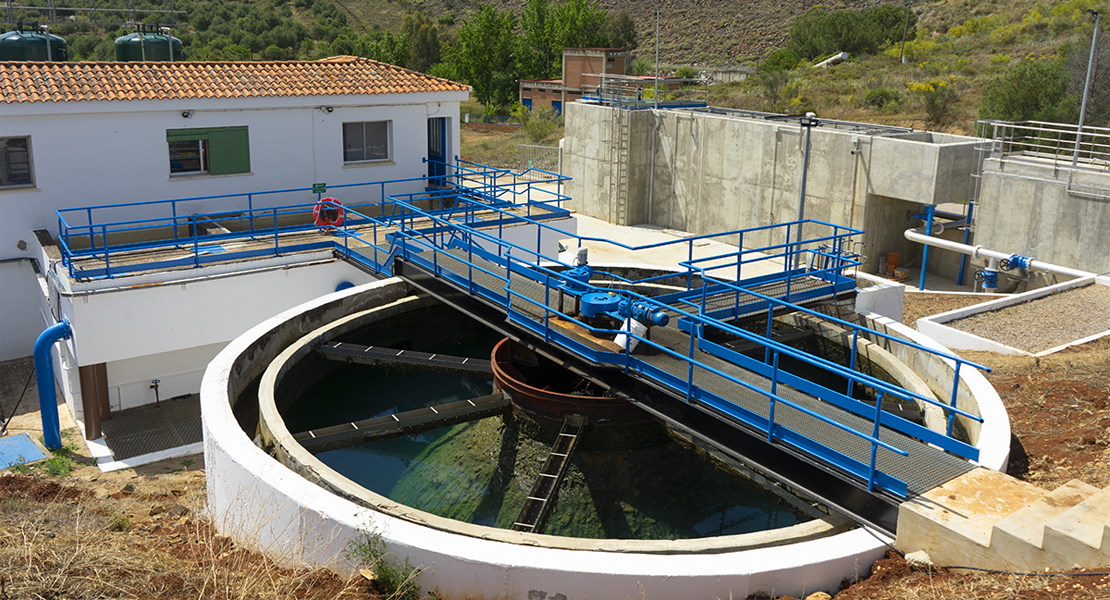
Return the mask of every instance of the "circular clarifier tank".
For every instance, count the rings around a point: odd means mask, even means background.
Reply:
[[[885,547],[871,534],[768,481],[755,472],[598,389],[581,376],[511,342],[428,297],[417,296],[399,279],[334,293],[264,323],[231,344],[209,368],[202,393],[211,509],[218,528],[241,541],[280,555],[281,561],[350,570],[342,551],[362,531],[380,532],[392,552],[424,567],[419,584],[446,597],[546,597],[605,598],[637,595],[641,587],[650,597],[742,597],[756,593],[795,594],[832,589],[882,554]],[[338,343],[492,360],[497,376],[419,371],[396,364],[367,365],[335,360],[320,349]],[[572,416],[582,418],[577,441],[537,532],[514,530],[537,480],[542,476]],[[433,407],[456,406],[468,400],[525,394],[541,398],[520,398],[496,409],[444,419],[418,417]],[[396,418],[415,418],[396,431],[379,424]]]

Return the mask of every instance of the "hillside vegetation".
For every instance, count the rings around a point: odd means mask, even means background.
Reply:
[[[820,117],[881,123],[973,134],[977,118],[1078,122],[1094,21],[1087,9],[1107,12],[1106,0],[1069,0],[1048,5],[1034,4],[1023,10],[1021,1],[956,23],[949,20],[951,3],[931,3],[923,8],[903,47],[900,39],[888,40],[875,49],[828,68],[812,67],[837,46],[818,48],[794,42],[797,27],[791,28],[788,43],[762,63],[756,75],[741,83],[715,86],[709,99],[712,105],[790,113],[816,112]],[[1089,126],[1110,126],[1110,36],[1100,35],[1085,124]]]
[[[1068,0],[1048,3],[1031,0],[932,0],[913,4],[903,53],[904,3],[845,1],[813,8],[811,1],[791,0],[725,3],[702,0],[661,0],[655,4],[624,0],[549,0],[552,15],[574,2],[580,16],[608,18],[607,28],[587,26],[551,44],[594,44],[619,39],[632,47],[638,73],[653,69],[656,7],[659,11],[659,50],[664,72],[711,67],[760,69],[748,81],[713,86],[708,101],[720,106],[791,113],[814,111],[824,118],[867,121],[969,133],[979,117],[1076,122],[1093,22],[1087,8],[1110,14],[1108,0]],[[177,0],[174,34],[182,40],[189,60],[312,59],[341,54],[357,54],[472,84],[487,111],[509,111],[519,77],[558,77],[557,54],[544,47],[541,61],[528,54],[545,45],[528,38],[528,0],[489,0],[486,9],[512,18],[501,22],[500,38],[528,39],[528,43],[501,43],[490,50],[462,53],[461,33],[481,15],[475,0]],[[83,26],[87,13],[59,11],[60,18],[74,20],[74,24],[54,26],[53,32],[67,37],[73,60],[112,60],[114,39],[132,29]],[[1103,29],[1086,125],[1110,125],[1110,24]],[[162,8],[160,0],[98,0],[99,9],[111,7]],[[838,49],[853,53],[848,61],[824,70],[810,66]],[[837,32],[813,30],[815,12],[835,16]],[[16,19],[31,20],[44,16],[32,10],[16,11]],[[500,87],[488,92],[479,77],[488,77]],[[864,44],[853,44],[864,30],[875,34]],[[497,63],[495,72],[482,74],[473,69]],[[101,13],[101,19],[124,19],[123,13]],[[617,23],[630,29],[629,34],[615,34]],[[471,66],[462,69],[458,57],[466,55]]]

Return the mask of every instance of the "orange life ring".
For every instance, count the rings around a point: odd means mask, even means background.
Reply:
[[[321,227],[333,226],[338,227],[343,225],[345,218],[345,210],[341,204],[337,199],[330,197],[325,197],[318,201],[313,210],[314,222],[316,226]]]

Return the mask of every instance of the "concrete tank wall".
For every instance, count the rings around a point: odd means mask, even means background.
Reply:
[[[566,186],[573,210],[618,224],[645,223],[702,234],[781,223],[798,219],[805,133],[797,123],[769,121],[683,110],[625,111],[599,105],[573,103],[566,106],[566,136],[564,142],[564,172],[574,178]],[[866,254],[874,258],[892,251],[903,253],[903,265],[920,254],[920,246],[906,241],[901,232],[920,223],[906,218],[907,212],[921,212],[925,205],[969,200],[975,159],[975,138],[920,132],[880,136],[818,126],[812,132],[804,217],[865,229]],[[626,197],[623,207],[612,187],[619,162],[627,171]],[[615,118],[627,121],[627,152],[615,151]],[[930,270],[956,268],[947,264],[958,257],[930,257]],[[876,270],[879,261],[874,259],[864,269]],[[766,241],[745,239],[746,247]]]
[[[1102,274],[1110,271],[1110,172],[1061,169],[1059,165],[1044,161],[991,158],[985,161],[977,222],[975,243],[992,250],[1031,256],[1040,261]]]

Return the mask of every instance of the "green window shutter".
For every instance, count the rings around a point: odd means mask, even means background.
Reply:
[[[166,135],[167,142],[176,142],[202,140],[207,140],[211,129],[179,129],[175,130],[167,130]]]
[[[214,175],[250,172],[249,142],[247,127],[235,127],[209,130],[209,172]]]
[[[205,128],[166,130],[166,136],[167,142],[173,142],[203,140],[208,140],[208,151],[209,173],[213,175],[241,173],[250,172],[248,127],[241,127]]]

